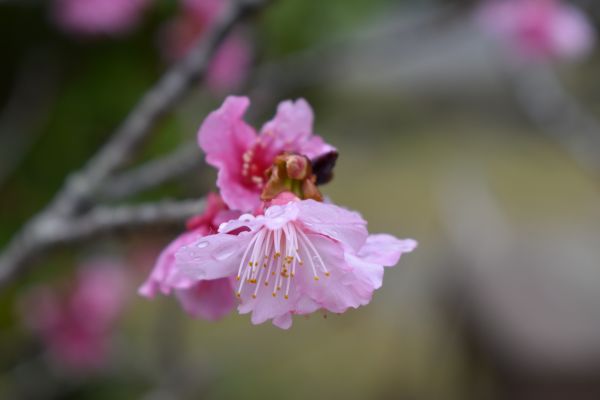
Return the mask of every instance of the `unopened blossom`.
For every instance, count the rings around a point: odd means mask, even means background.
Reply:
[[[200,127],[198,134],[198,143],[206,155],[207,162],[218,169],[217,185],[224,200],[230,208],[246,212],[255,210],[261,206],[261,195],[267,183],[268,175],[276,158],[284,153],[301,155],[313,160],[336,150],[327,144],[318,136],[313,133],[313,111],[305,100],[285,101],[279,104],[275,117],[264,125],[258,133],[242,119],[250,103],[247,97],[228,96],[219,109],[209,114]]]
[[[168,60],[176,60],[186,55],[193,45],[205,35],[213,26],[217,19],[229,2],[225,0],[183,0],[181,4],[181,11],[163,28],[161,40],[161,48],[164,55]],[[252,57],[251,45],[241,30],[235,30],[222,43],[215,53],[208,67],[205,81],[210,90],[216,93],[225,93],[239,88],[244,81],[251,65]]]
[[[89,35],[105,34],[109,35],[113,35],[125,33],[134,28],[139,22],[143,13],[150,3],[150,0],[54,0],[54,16],[58,24],[67,31],[80,34]]]
[[[236,303],[233,288],[233,280],[225,277],[220,279],[206,281],[193,279],[175,274],[174,266],[175,262],[175,254],[179,249],[208,235],[216,233],[219,224],[239,216],[239,213],[229,210],[218,195],[210,194],[207,199],[207,205],[204,213],[189,220],[188,225],[188,230],[179,236],[162,251],[155,264],[153,271],[147,280],[138,290],[139,294],[149,298],[154,298],[158,292],[167,295],[174,293],[184,310],[191,316],[208,320],[216,320],[228,314],[234,307]]]
[[[251,320],[256,325],[271,319],[277,327],[288,329],[292,323],[292,314],[305,315],[321,309],[337,313],[369,303],[375,290],[381,287],[384,267],[394,266],[402,254],[412,251],[416,246],[415,240],[400,240],[388,234],[369,235],[366,228],[367,223],[359,214],[334,205],[312,200],[301,200],[289,193],[283,193],[274,199],[262,215],[255,216],[247,214],[221,225],[217,234],[207,236],[190,243],[177,252],[177,270],[182,276],[201,281],[224,279],[236,279],[236,293],[240,300],[239,313],[252,313]]]
[[[125,306],[128,288],[124,267],[108,261],[97,261],[88,262],[80,269],[74,282],[66,290],[43,284],[30,290],[20,302],[20,310],[28,328],[38,335],[46,347],[53,360],[60,366],[76,372],[84,372],[103,367],[109,356],[112,331]]]
[[[545,59],[549,58],[564,59],[576,59],[589,54],[595,43],[595,31],[586,15],[574,6],[559,0],[487,0],[477,12],[478,19],[483,28],[515,50],[519,55],[532,59]]]

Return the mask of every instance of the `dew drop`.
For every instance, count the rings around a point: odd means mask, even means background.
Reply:
[[[206,247],[210,244],[209,243],[208,241],[199,241],[201,242],[197,243],[196,248],[201,249]]]

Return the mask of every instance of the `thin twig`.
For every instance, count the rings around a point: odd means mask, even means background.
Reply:
[[[24,269],[26,262],[39,252],[56,244],[57,240],[71,240],[99,231],[92,226],[99,223],[99,229],[132,222],[120,214],[112,215],[116,209],[97,209],[77,219],[78,223],[73,223],[74,219],[84,212],[92,203],[91,198],[114,172],[132,157],[138,146],[146,137],[160,117],[173,107],[180,99],[204,74],[213,54],[230,30],[251,11],[256,9],[264,3],[260,0],[240,0],[233,3],[214,26],[194,48],[185,57],[170,68],[152,89],[146,93],[105,145],[98,152],[81,170],[71,176],[49,205],[25,224],[19,233],[14,236],[0,256],[0,286],[7,285],[16,274]],[[68,235],[60,230],[62,222],[68,222],[73,233]],[[154,220],[149,217],[149,224]]]
[[[82,216],[74,219],[58,219],[41,229],[45,229],[41,234],[47,238],[46,242],[51,245],[71,243],[75,241],[84,240],[95,235],[124,230],[134,229],[151,225],[167,225],[180,224],[187,219],[202,212],[204,208],[205,199],[193,199],[191,200],[167,200],[154,203],[111,207],[99,206]]]
[[[252,81],[254,88],[251,97],[255,102],[255,98],[268,97],[270,91],[284,92],[294,90],[298,88],[324,84],[336,78],[348,59],[354,57],[357,51],[365,52],[384,48],[384,51],[390,51],[390,46],[395,53],[403,46],[409,46],[414,49],[414,40],[434,30],[435,25],[453,18],[456,14],[456,7],[447,5],[431,7],[426,6],[412,10],[402,6],[395,10],[390,10],[387,17],[377,19],[374,23],[369,24],[361,29],[357,29],[332,37],[328,37],[325,41],[307,49],[294,53],[274,62],[264,64],[256,68]]]
[[[202,164],[202,157],[196,145],[192,143],[186,143],[164,157],[150,161],[140,166],[116,176],[106,181],[100,190],[99,194],[103,199],[110,200],[115,200],[124,199],[148,189],[154,188],[170,180],[180,176],[198,167]]]
[[[600,122],[574,97],[565,89],[551,67],[543,65],[531,65],[510,63],[504,63],[507,78],[511,84],[518,103],[529,119],[537,125],[543,133],[547,134],[560,143],[582,168],[596,175],[600,174]]]
[[[69,179],[64,189],[59,192],[52,206],[55,211],[62,214],[66,214],[80,208],[89,198],[108,176],[130,159],[136,148],[163,114],[170,110],[204,73],[214,52],[225,37],[233,27],[249,10],[247,6],[258,3],[245,0],[235,2],[222,16],[220,20],[198,45],[193,48],[184,58],[165,73],[155,86],[146,93],[109,140],[87,164],[84,168]]]
[[[202,212],[204,205],[204,199],[181,201],[164,201],[156,203],[126,206],[109,207],[99,206],[79,217],[45,216],[38,220],[33,220],[26,227],[21,235],[17,236],[2,255],[5,265],[13,266],[12,276],[4,272],[3,279],[0,284],[7,284],[14,275],[25,263],[41,252],[52,247],[84,240],[96,235],[127,229],[134,229],[149,226],[180,224],[187,219]]]

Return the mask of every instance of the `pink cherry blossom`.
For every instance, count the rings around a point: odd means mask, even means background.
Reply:
[[[58,24],[66,30],[75,33],[92,35],[97,34],[120,34],[125,33],[132,29],[140,20],[143,12],[147,7],[150,4],[148,0],[55,0],[54,10],[55,18]]]
[[[478,13],[478,18],[483,27],[496,37],[502,40],[523,56],[532,59],[545,59],[549,58],[566,59],[575,59],[583,57],[591,51],[595,41],[595,32],[586,15],[573,6],[558,0],[489,0],[483,4]]]
[[[189,230],[180,235],[161,252],[152,272],[148,279],[138,290],[139,294],[152,299],[159,292],[165,295],[169,295],[173,292],[186,312],[194,317],[210,320],[217,320],[228,314],[232,310],[236,303],[231,279],[226,278],[207,281],[200,281],[176,274],[174,269],[175,259],[175,254],[180,248],[195,242],[207,235],[215,233],[219,224],[233,218],[237,218],[240,213],[229,210],[218,195],[210,193],[207,199],[207,207],[203,214],[191,219],[188,223]]]
[[[220,46],[210,63],[205,80],[208,87],[213,93],[218,93],[223,94],[240,88],[246,79],[252,63],[252,54],[251,47],[247,39],[239,32],[234,32]]]
[[[237,294],[241,301],[238,309],[240,313],[252,313],[251,320],[256,325],[271,319],[276,326],[286,329],[292,325],[292,314],[308,314],[322,309],[337,313],[368,304],[372,297],[373,291],[381,287],[384,266],[394,266],[402,254],[412,251],[417,245],[412,239],[400,240],[390,235],[368,235],[366,223],[359,214],[334,205],[315,201],[296,199],[283,205],[272,205],[266,209],[264,215],[255,216],[247,214],[221,225],[217,234],[206,236],[181,248],[176,254],[178,275],[201,281],[236,278],[237,282]]]
[[[228,96],[219,109],[210,113],[201,126],[198,133],[198,144],[206,154],[207,162],[218,169],[217,184],[224,200],[230,208],[245,211],[252,211],[261,205],[260,195],[265,183],[265,173],[271,166],[276,156],[285,152],[297,153],[314,158],[335,149],[323,141],[321,137],[313,134],[313,111],[304,99],[280,102],[274,118],[263,126],[259,134],[242,119],[250,103],[247,97]]]
[[[109,355],[111,332],[125,305],[127,290],[127,280],[123,267],[108,261],[92,261],[82,267],[73,285],[66,293],[48,285],[35,287],[25,295],[21,302],[21,310],[27,326],[41,337],[54,361],[60,366],[76,372],[84,372],[103,367]]]
[[[175,60],[184,56],[189,50],[213,25],[219,15],[227,5],[227,0],[187,0],[183,1],[181,13],[165,26],[162,33],[162,52],[168,60]],[[251,65],[252,57],[251,45],[241,30],[236,30],[225,39],[215,54],[208,68],[205,81],[211,91],[215,93],[225,93],[239,88],[245,80]]]

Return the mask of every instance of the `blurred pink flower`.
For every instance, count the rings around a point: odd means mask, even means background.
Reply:
[[[256,325],[271,319],[276,326],[286,329],[292,325],[292,314],[308,314],[322,309],[337,313],[369,303],[375,290],[382,286],[383,267],[395,265],[402,254],[413,250],[417,243],[412,239],[401,240],[389,235],[368,235],[366,223],[359,214],[334,205],[286,196],[290,201],[286,204],[275,204],[267,208],[264,215],[254,216],[247,214],[220,226],[219,233],[198,239],[181,248],[177,253],[176,273],[187,278],[204,282],[235,277],[238,281],[237,294],[241,301],[239,308],[240,313],[252,313],[251,321]]]
[[[210,320],[217,320],[230,312],[235,305],[235,298],[233,290],[233,282],[228,278],[208,281],[200,281],[182,276],[176,276],[174,268],[176,251],[182,247],[195,242],[205,236],[216,232],[219,224],[239,216],[239,213],[229,210],[218,195],[212,193],[208,196],[206,209],[204,213],[189,220],[188,225],[189,230],[178,237],[163,250],[155,264],[153,271],[147,280],[138,290],[139,294],[152,299],[158,293],[169,295],[173,291],[186,312],[194,317]]]
[[[127,289],[127,280],[122,266],[106,261],[92,261],[83,266],[79,271],[75,282],[68,292],[62,292],[49,286],[37,286],[26,294],[20,303],[22,315],[28,327],[40,336],[53,359],[60,365],[74,371],[86,372],[103,366],[108,359],[111,332],[125,305]]]
[[[55,0],[54,9],[54,15],[57,22],[63,29],[74,33],[91,35],[100,34],[121,34],[130,31],[139,21],[144,11],[150,3],[148,0]]]
[[[263,126],[259,134],[242,119],[244,114],[250,103],[247,97],[228,96],[219,109],[210,113],[201,126],[198,133],[198,144],[206,154],[206,161],[219,170],[217,184],[225,202],[230,208],[242,211],[255,211],[261,204],[260,196],[265,184],[266,172],[273,164],[275,157],[285,152],[296,153],[306,156],[311,159],[336,149],[322,141],[321,137],[313,134],[313,111],[304,99],[280,102],[274,118]]]
[[[478,19],[482,26],[498,38],[504,41],[521,55],[533,59],[544,59],[548,58],[567,59],[576,59],[587,55],[593,47],[595,42],[595,32],[586,15],[572,5],[556,0],[489,0],[482,5],[477,14]]]
[[[165,26],[162,36],[162,50],[166,58],[170,60],[178,59],[184,56],[194,44],[198,40],[210,29],[228,2],[224,0],[184,0],[181,13]],[[252,55],[250,43],[240,31],[235,31],[224,40],[210,64],[207,72],[206,83],[211,91],[218,93],[225,93],[239,88],[244,81],[251,65]]]

